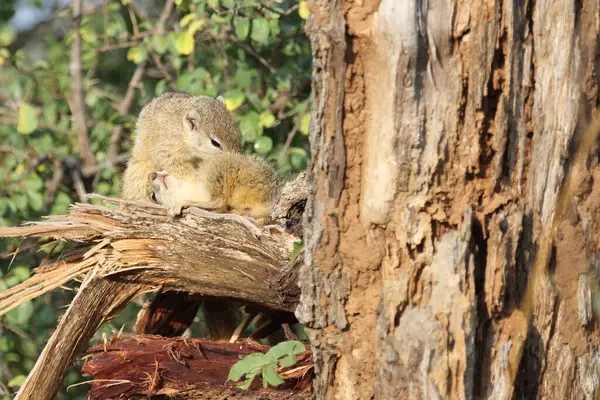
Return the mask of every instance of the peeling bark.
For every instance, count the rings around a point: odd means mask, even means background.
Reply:
[[[313,0],[307,29],[314,50],[313,105],[311,128],[312,163],[309,169],[310,194],[305,215],[306,263],[301,272],[301,300],[296,313],[310,333],[317,375],[314,384],[318,398],[497,398],[596,398],[598,391],[598,318],[592,302],[598,287],[599,168],[596,154],[588,159],[581,174],[575,176],[574,191],[567,193],[566,206],[559,209],[559,194],[577,152],[586,158],[596,143],[580,145],[598,104],[598,48],[600,4],[594,1],[421,1],[367,0],[362,2]]]

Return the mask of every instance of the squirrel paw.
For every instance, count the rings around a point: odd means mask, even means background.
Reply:
[[[169,217],[173,218],[180,217],[182,214],[183,206],[181,205],[175,205],[169,207],[167,212]]]

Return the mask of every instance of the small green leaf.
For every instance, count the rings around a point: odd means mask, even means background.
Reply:
[[[147,58],[147,50],[143,47],[134,47],[130,48],[127,54],[127,59],[130,61],[134,62],[135,64],[139,64],[146,60]]]
[[[16,37],[16,35],[15,31],[10,25],[6,24],[2,24],[0,27],[0,46],[7,47],[13,42]]]
[[[298,12],[300,17],[305,20],[307,19],[310,14],[310,10],[307,4],[307,1],[303,1],[305,0],[299,2]]]
[[[244,116],[240,122],[240,128],[243,139],[247,142],[253,143],[260,137],[262,136],[262,127],[259,123],[259,116],[256,112],[252,111]]]
[[[283,367],[290,367],[296,364],[296,357],[290,354],[289,354],[280,359],[279,360],[279,365]]]
[[[252,28],[251,37],[253,41],[260,42],[264,42],[268,39],[269,35],[269,25],[268,21],[264,18],[257,18],[252,21]]]
[[[243,359],[234,364],[231,368],[227,380],[230,381],[238,381],[245,375],[251,374],[262,367],[265,364],[269,363],[270,361],[265,354],[259,353],[253,353],[248,355]]]
[[[17,131],[22,134],[30,134],[36,130],[38,126],[38,117],[35,108],[27,103],[23,102],[19,109],[19,116],[17,128]]]
[[[194,36],[187,31],[177,35],[176,42],[176,48],[179,53],[184,55],[188,55],[193,53],[195,47]]]
[[[289,355],[295,356],[305,351],[306,350],[304,344],[298,341],[291,340],[289,341],[282,342],[272,347],[266,354],[267,357],[272,360],[277,360],[282,357]]]
[[[261,125],[266,128],[270,128],[272,127],[276,124],[276,120],[273,114],[269,111],[264,111],[264,112],[260,114],[260,125]]]
[[[295,262],[297,257],[304,248],[304,244],[303,240],[298,240],[293,243],[293,247],[291,255],[291,261],[289,261],[293,264]]]
[[[30,207],[35,211],[41,211],[44,205],[44,201],[41,193],[37,192],[29,191],[31,192],[27,192]]]
[[[183,28],[189,24],[196,19],[196,14],[194,13],[190,13],[183,17],[180,21],[180,26]]]
[[[192,36],[199,30],[204,27],[205,23],[205,21],[204,20],[200,20],[198,21],[194,21],[190,26],[188,29],[188,34],[192,35]]]
[[[6,318],[12,323],[20,327],[26,326],[28,324],[31,317],[33,315],[34,309],[33,303],[30,301],[28,301],[9,311],[5,314]]]
[[[235,6],[235,1],[233,0],[222,0],[221,2],[224,7],[228,9],[233,9]]]
[[[25,266],[16,266],[18,267],[14,267],[11,271],[13,276],[18,279],[19,282],[22,282],[29,278],[31,274],[31,272],[29,268]]]
[[[168,38],[162,35],[155,35],[152,37],[152,41],[151,43],[152,47],[157,53],[161,55],[165,53],[167,51],[168,47]]]
[[[26,379],[27,378],[26,375],[18,375],[9,381],[7,385],[12,388],[22,386]]]
[[[271,138],[267,136],[261,136],[254,144],[254,150],[258,153],[263,155],[268,153],[268,152],[272,150],[273,146],[273,142]]]
[[[258,370],[257,372],[251,375],[244,383],[237,385],[238,388],[242,390],[248,390],[250,387],[255,377],[258,373]]]
[[[308,154],[304,149],[300,148],[290,148],[290,163],[294,169],[299,170],[303,170],[307,167],[308,163]]]
[[[226,108],[230,111],[232,111],[240,107],[243,103],[245,99],[245,95],[242,91],[238,90],[233,90],[224,94],[223,97],[225,101]]]
[[[263,383],[264,387],[267,387],[267,383],[272,386],[278,386],[286,382],[279,376],[275,370],[277,366],[275,363],[269,363],[263,367],[262,373]]]
[[[158,96],[162,94],[166,91],[166,85],[167,83],[165,79],[162,79],[156,84],[155,89],[155,95]]]
[[[304,135],[308,135],[309,133],[309,127],[311,119],[311,113],[307,113],[302,116],[300,123],[300,130]]]
[[[250,23],[249,19],[245,18],[238,18],[236,19],[235,28],[235,33],[237,38],[241,40],[246,40],[248,36],[250,29]]]
[[[10,58],[10,53],[8,49],[4,48],[0,48],[0,65],[3,65],[6,61],[6,60]]]

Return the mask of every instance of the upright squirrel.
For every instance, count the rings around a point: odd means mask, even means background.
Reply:
[[[154,99],[143,108],[136,123],[134,145],[131,158],[123,177],[121,197],[127,200],[133,200],[152,203],[153,187],[151,179],[157,171],[166,171],[174,177],[181,179],[188,179],[196,175],[197,168],[210,157],[222,153],[242,153],[241,134],[232,116],[225,107],[224,102],[220,97],[216,99],[205,96],[193,96],[181,93],[166,93]],[[199,298],[184,293],[167,291],[158,293],[152,303],[146,305],[138,317],[134,330],[138,333],[152,333],[167,336],[174,336],[182,334],[192,322],[200,305]],[[237,325],[235,313],[223,301],[202,299],[206,325],[212,340],[228,340]]]

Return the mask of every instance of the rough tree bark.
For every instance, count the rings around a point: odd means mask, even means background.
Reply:
[[[301,273],[301,302],[295,314],[308,326],[314,353],[317,398],[355,399],[386,398],[496,398],[596,398],[599,381],[598,320],[592,307],[592,294],[597,286],[599,201],[600,191],[597,156],[585,158],[591,148],[577,146],[598,105],[598,72],[599,2],[587,0],[466,1],[366,0],[361,2],[316,0],[309,3],[312,13],[307,28],[313,46],[314,66],[313,86],[311,192],[305,216],[306,264]],[[583,172],[574,182],[575,192],[565,194],[565,212],[560,212],[558,199],[577,148],[587,163]]]

